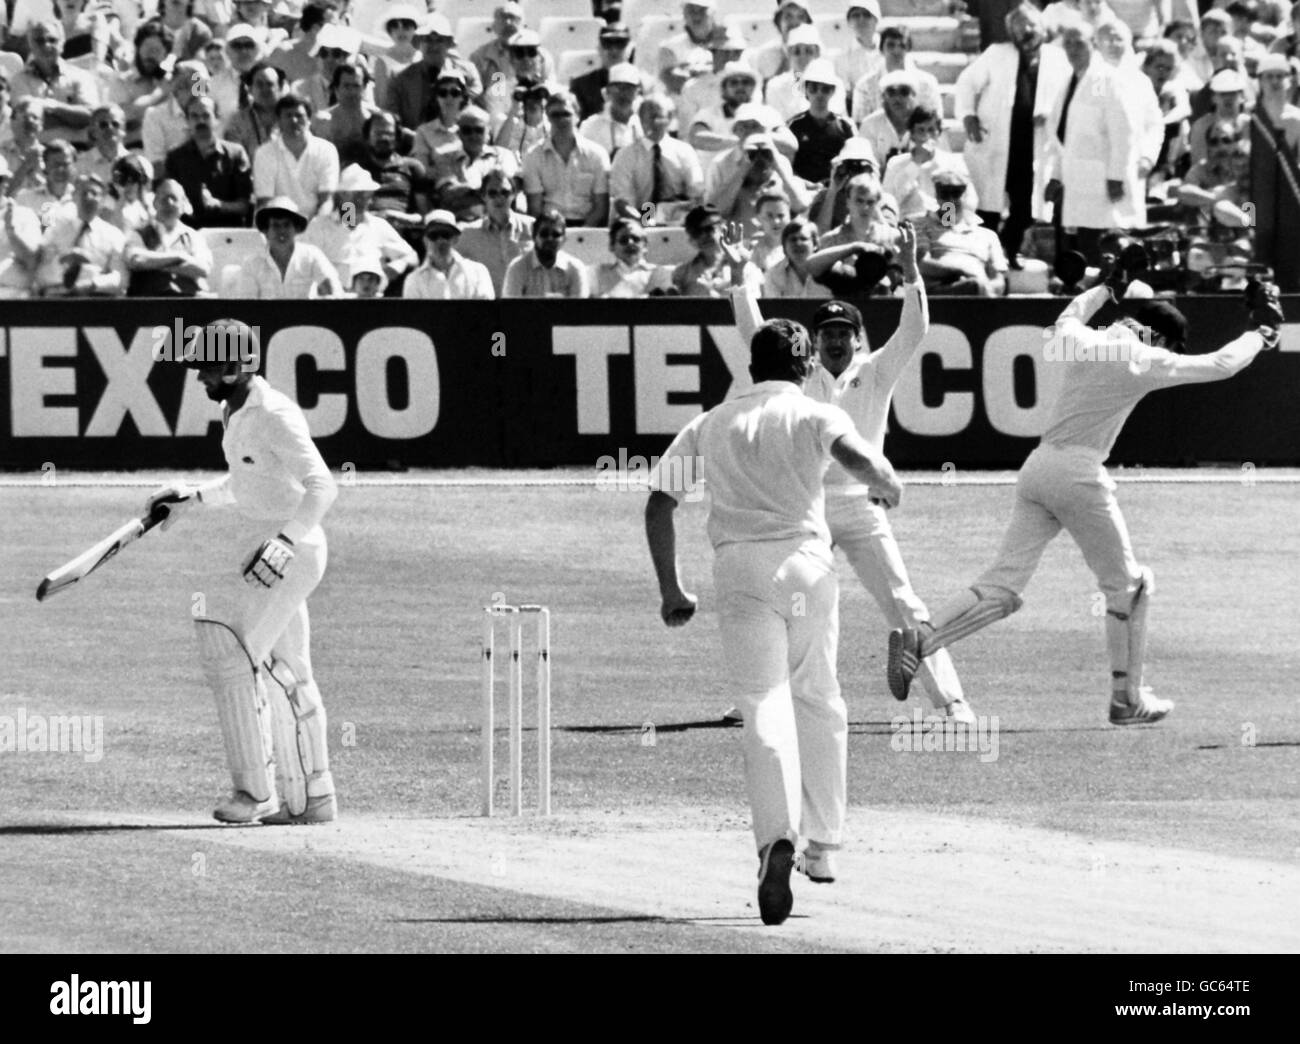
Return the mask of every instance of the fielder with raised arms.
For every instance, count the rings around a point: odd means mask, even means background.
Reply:
[[[321,521],[338,494],[336,484],[311,438],[300,407],[238,361],[211,361],[211,350],[193,363],[210,399],[222,403],[224,430],[222,448],[230,471],[222,478],[195,488],[176,483],[151,494],[147,506],[170,505],[165,530],[190,508],[234,504],[245,523],[235,566],[245,580],[228,620],[195,619],[201,662],[215,696],[234,791],[213,810],[215,819],[227,823],[297,824],[333,821],[338,811],[328,760],[326,715],[312,669],[309,647],[310,631],[306,600],[320,581],[326,565],[327,547]],[[261,358],[256,332],[238,320],[217,320],[205,330],[207,346],[251,343],[254,359]]]
[[[1154,723],[1168,715],[1175,703],[1155,696],[1142,684],[1148,613],[1154,574],[1136,561],[1125,522],[1104,464],[1128,415],[1147,393],[1180,384],[1223,380],[1243,370],[1262,349],[1276,347],[1283,318],[1275,286],[1254,283],[1246,289],[1254,331],[1246,333],[1211,354],[1184,356],[1188,321],[1167,301],[1145,300],[1128,316],[1100,331],[1085,325],[1108,300],[1125,298],[1133,272],[1146,268],[1142,248],[1115,266],[1105,283],[1074,298],[1050,332],[1047,348],[1066,372],[1043,439],[1019,472],[1012,516],[995,564],[928,625],[891,632],[886,676],[896,697],[904,700],[920,659],[1020,609],[1021,597],[1047,546],[1064,527],[1074,537],[1105,598],[1107,639],[1112,677],[1109,719],[1115,725]]]
[[[850,415],[859,434],[881,455],[894,388],[930,328],[927,297],[917,264],[915,232],[910,222],[900,224],[899,257],[904,276],[903,306],[898,328],[880,350],[871,352],[859,309],[838,299],[822,304],[812,322],[818,363],[803,390],[818,401],[836,404]],[[833,546],[842,550],[866,590],[872,595],[891,628],[917,628],[930,618],[928,609],[914,591],[884,507],[871,501],[868,487],[833,460],[825,476],[826,516]],[[972,725],[975,719],[947,650],[937,649],[922,662],[918,676],[934,707],[956,722]],[[747,343],[762,321],[756,298],[740,285],[731,291],[737,326]]]

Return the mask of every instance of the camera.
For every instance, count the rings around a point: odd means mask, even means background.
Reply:
[[[550,91],[545,85],[533,83],[522,83],[515,87],[513,93],[513,100],[517,102],[530,101],[538,101],[545,102],[550,98]]]

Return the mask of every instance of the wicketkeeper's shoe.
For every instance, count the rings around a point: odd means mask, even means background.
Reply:
[[[816,842],[810,842],[804,852],[799,855],[796,861],[796,869],[815,883],[833,883],[837,877],[834,850],[823,847]]]
[[[795,860],[794,846],[789,840],[783,838],[768,845],[760,855],[758,901],[761,919],[765,925],[779,925],[787,919],[793,906],[793,897],[790,885],[790,878]]]
[[[964,697],[959,697],[945,706],[944,711],[946,720],[952,723],[973,726],[977,723],[975,713]]]
[[[889,635],[887,670],[887,677],[890,691],[897,700],[902,701],[907,699],[911,683],[920,665],[922,659],[920,634],[916,629],[894,629]]]
[[[235,824],[251,824],[259,821],[261,817],[276,810],[280,804],[278,796],[273,794],[268,800],[260,802],[243,790],[233,792],[219,802],[213,813],[213,817],[220,822]]]
[[[337,802],[334,794],[309,797],[305,810],[300,814],[295,815],[291,812],[287,803],[280,805],[279,809],[262,816],[260,821],[266,825],[300,825],[333,822],[337,817]]]
[[[1150,689],[1144,686],[1139,691],[1136,701],[1131,700],[1126,694],[1119,692],[1113,693],[1109,713],[1109,720],[1111,724],[1122,726],[1126,725],[1156,723],[1163,719],[1175,706],[1174,701],[1155,697]]]

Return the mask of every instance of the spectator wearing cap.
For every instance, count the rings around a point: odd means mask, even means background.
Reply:
[[[272,49],[267,44],[269,52],[268,63],[283,71],[290,83],[309,77],[319,69],[316,52],[320,35],[327,26],[335,23],[336,13],[333,7],[320,3],[309,3],[303,6],[299,22],[299,37]],[[250,23],[250,27],[256,34],[257,26]]]
[[[10,194],[14,195],[28,188],[41,188],[44,184],[44,147],[42,143],[43,118],[42,103],[38,98],[28,97],[13,104],[9,123],[10,139],[0,145],[0,157],[5,160],[11,172]]]
[[[911,85],[918,103],[939,112],[943,112],[942,94],[936,77],[918,67],[911,53],[912,44],[910,33],[905,26],[887,26],[880,34],[880,44],[883,60],[881,68],[863,77],[853,85],[852,109],[858,122],[883,106],[887,77],[889,83],[907,82]],[[890,74],[908,73],[906,81]]]
[[[1244,54],[1241,41],[1229,34],[1219,39],[1211,55],[1211,73],[1203,87],[1191,97],[1193,121],[1213,111],[1214,94],[1209,84],[1220,72],[1233,72],[1240,75],[1244,94],[1244,108],[1248,111],[1252,110],[1256,101],[1257,89],[1255,83],[1246,76]]]
[[[643,133],[636,111],[641,88],[641,75],[634,65],[627,63],[608,70],[608,81],[605,89],[606,105],[604,111],[588,117],[579,125],[579,135],[602,147],[612,159],[623,148],[640,139]]]
[[[21,190],[14,197],[17,204],[29,209],[38,215],[43,230],[47,230],[58,215],[74,211],[73,175],[76,151],[70,143],[61,139],[57,139],[45,145],[43,151],[43,180],[41,184]]]
[[[381,261],[373,255],[365,255],[354,260],[351,266],[352,280],[349,291],[343,296],[351,299],[362,300],[375,300],[383,298],[387,285]]]
[[[326,24],[320,30],[313,48],[315,67],[313,72],[295,81],[292,86],[292,92],[307,99],[315,113],[323,113],[335,103],[336,72],[340,67],[357,64],[361,45],[361,38],[355,31],[340,25]]]
[[[364,36],[372,38],[382,38],[387,28],[398,13],[416,23],[426,15],[426,3],[422,0],[413,5],[392,0],[352,0],[347,6],[348,22],[353,28]]]
[[[807,92],[806,70],[815,63],[815,75],[819,78],[816,82],[836,89],[828,96],[829,110],[840,116],[846,113],[845,88],[840,83],[830,62],[821,60],[822,49],[819,35],[813,26],[800,26],[792,31],[787,41],[790,68],[769,80],[764,88],[764,102],[781,115],[783,121],[788,121],[809,108],[809,96]]]
[[[737,187],[747,179],[747,187],[762,190],[755,180],[760,172],[772,175],[775,189],[784,192],[790,199],[795,212],[801,212],[810,200],[811,194],[803,184],[799,184],[796,191],[785,187],[786,181],[796,182],[786,154],[782,149],[778,136],[767,129],[776,113],[766,107],[747,105],[737,109],[732,127],[734,146],[710,159],[705,169],[704,196],[706,202],[714,201],[727,183],[734,180]],[[761,135],[773,148],[774,160],[770,170],[764,161],[760,165],[762,171],[751,171],[751,159],[746,155],[744,141],[754,135]],[[782,125],[782,130],[787,138],[793,141],[789,128]],[[776,165],[775,158],[779,158],[782,162]],[[796,149],[791,149],[788,155],[793,155]]]
[[[667,132],[673,117],[672,100],[661,94],[644,98],[637,113],[645,136],[619,151],[612,161],[609,180],[611,200],[624,202],[638,213],[643,213],[646,204],[667,208],[668,221],[679,211],[699,203],[703,194],[703,172],[696,152],[687,144],[669,136]]]
[[[915,224],[919,267],[928,292],[946,294],[994,297],[1004,295],[1008,265],[997,235],[979,222],[974,213],[962,203],[969,184],[959,171],[947,170],[935,175],[936,208]]]
[[[708,45],[713,64],[712,70],[693,77],[683,88],[679,97],[674,99],[680,127],[684,133],[691,126],[697,113],[718,104],[718,99],[723,96],[722,84],[727,67],[735,63],[743,65],[743,58],[747,45],[745,39],[735,27],[730,25],[718,25],[709,38]]]
[[[337,271],[318,247],[297,241],[308,225],[308,220],[291,196],[278,196],[260,206],[255,216],[255,225],[265,238],[266,248],[245,259],[239,270],[231,296],[235,298],[262,299],[303,299],[340,296],[343,288]]]
[[[278,135],[276,108],[278,102],[288,91],[287,75],[280,69],[259,61],[244,77],[241,109],[226,118],[223,135],[225,139],[241,146],[252,161],[261,147]]]
[[[125,114],[117,104],[99,105],[92,113],[92,120],[89,130],[92,147],[77,158],[76,174],[97,174],[106,185],[110,182],[113,165],[119,158],[132,154],[125,144]],[[148,171],[150,180],[154,177],[151,166]]]
[[[752,100],[758,89],[759,80],[756,72],[743,62],[733,62],[725,66],[720,75],[720,99],[713,104],[697,110],[687,128],[686,141],[701,154],[715,154],[735,145],[737,140],[733,128],[737,111],[743,107],[753,112]],[[779,121],[779,115],[773,112],[770,118]]]
[[[1207,87],[1212,97],[1211,111],[1192,122],[1189,134],[1189,149],[1192,165],[1197,164],[1208,157],[1206,139],[1209,127],[1216,122],[1229,121],[1236,129],[1239,137],[1246,133],[1250,123],[1250,116],[1246,109],[1246,77],[1234,69],[1225,69],[1213,75]]]
[[[163,169],[165,176],[178,182],[186,193],[190,208],[190,224],[197,228],[247,225],[250,213],[252,198],[252,165],[242,146],[216,138],[216,106],[210,97],[197,96],[191,99],[185,108],[190,139],[167,154]]]
[[[863,245],[864,249],[882,256],[892,254],[898,239],[898,216],[891,197],[885,196],[878,176],[874,173],[865,172],[853,175],[848,181],[846,191],[846,216],[844,222],[822,235],[820,247],[824,250],[856,243]]]
[[[410,239],[422,233],[423,215],[431,209],[427,185],[427,173],[423,165],[413,158],[400,155],[397,150],[398,138],[398,119],[392,114],[382,110],[370,116],[363,128],[366,140],[365,150],[357,161],[379,185],[371,205],[372,209]]]
[[[490,118],[486,110],[473,105],[460,113],[457,119],[458,140],[439,149],[433,156],[432,180],[439,199],[438,206],[445,209],[458,210],[448,199],[462,195],[468,190],[477,194],[488,171],[496,169],[502,170],[514,185],[520,176],[519,163],[513,152],[503,147],[487,144]]]
[[[765,83],[790,68],[791,62],[787,45],[791,34],[801,26],[812,26],[814,22],[810,7],[810,0],[778,0],[777,7],[773,20],[778,30],[779,37],[753,50],[749,56],[749,61]]]
[[[569,90],[578,101],[581,117],[585,119],[603,111],[606,100],[604,92],[612,68],[626,63],[631,41],[630,29],[621,23],[611,23],[602,27],[599,32],[599,67],[589,72],[573,78],[569,85]],[[643,90],[649,90],[643,80],[641,84]]]
[[[403,126],[414,128],[426,121],[434,111],[438,79],[446,66],[458,70],[464,75],[469,99],[476,103],[483,93],[482,81],[473,65],[455,53],[455,40],[452,28],[446,17],[431,13],[423,19],[417,29],[416,39],[422,51],[422,59],[400,72],[389,81],[388,95],[382,107],[396,114]]]
[[[855,127],[842,112],[843,85],[835,74],[832,64],[824,59],[815,59],[802,70],[802,84],[806,109],[789,120],[789,127],[799,146],[792,165],[796,174],[807,182],[824,183],[830,178],[831,162],[840,152],[846,142],[855,136]],[[837,98],[841,104],[841,109],[834,108]]]
[[[151,106],[166,99],[167,93],[166,84],[168,72],[163,63],[168,61],[174,42],[171,32],[160,21],[152,20],[143,23],[134,31],[132,67],[107,80],[107,100],[120,105],[127,116],[126,141],[129,147],[139,147],[141,143],[141,127],[144,113]]]
[[[907,151],[910,146],[907,133],[908,121],[913,110],[920,104],[916,77],[909,71],[890,71],[881,79],[883,104],[862,120],[858,133],[870,143],[873,153],[881,163],[886,163],[894,155]]]
[[[97,175],[83,175],[76,179],[72,211],[62,210],[45,232],[37,252],[35,286],[42,296],[120,296],[126,289],[125,264],[125,237],[122,231],[103,219],[99,213],[107,188]]]
[[[824,263],[813,261],[819,246],[819,233],[814,223],[806,218],[796,218],[788,223],[781,231],[782,256],[764,274],[762,296],[770,298],[803,298],[828,299],[834,296],[829,288],[817,281],[817,277],[828,271],[841,252],[823,256]]]
[[[547,207],[537,216],[533,226],[533,249],[512,260],[506,271],[501,297],[560,297],[583,298],[590,296],[587,270],[579,260],[561,249],[567,234],[567,222],[559,210]]]
[[[364,126],[371,115],[381,110],[369,100],[371,81],[370,72],[363,61],[356,60],[336,65],[331,79],[330,94],[336,103],[324,111],[317,111],[312,121],[311,128],[314,135],[330,142],[338,151],[341,163],[355,161],[365,145]]]
[[[374,78],[374,95],[376,99],[387,99],[391,78],[422,59],[422,53],[414,43],[418,24],[424,16],[424,10],[407,3],[392,3],[387,0],[376,0],[384,6],[382,28],[392,42],[388,47],[367,49],[372,56],[372,71]],[[364,23],[353,22],[364,33]]]
[[[416,252],[384,218],[370,211],[370,203],[380,185],[360,165],[352,164],[341,172],[337,189],[333,196],[334,206],[329,212],[317,214],[309,223],[300,241],[318,248],[336,266],[343,286],[351,286],[353,277],[352,262],[362,255],[377,255],[381,260],[387,282],[394,285],[419,262]]]
[[[517,191],[514,181],[503,170],[493,169],[485,173],[479,190],[485,206],[484,217],[464,226],[459,247],[463,256],[483,264],[488,270],[496,296],[503,296],[505,274],[512,261],[532,250],[533,218],[513,211],[511,205]]]
[[[1196,214],[1186,262],[1191,272],[1203,272],[1210,266],[1250,262],[1252,258],[1252,229],[1255,217],[1248,207],[1250,163],[1248,143],[1232,121],[1224,120],[1211,125],[1207,134],[1207,157],[1189,170],[1179,189],[1178,201]]]
[[[1300,107],[1290,104],[1293,77],[1291,65],[1282,54],[1270,54],[1262,58],[1258,67],[1260,90],[1257,112],[1265,114],[1274,127],[1280,129],[1293,159],[1300,160]]]
[[[614,221],[610,229],[609,240],[612,260],[592,266],[589,281],[593,289],[592,296],[599,298],[641,298],[672,291],[672,267],[652,264],[646,257],[647,235],[641,223],[629,218],[619,218]]]
[[[933,178],[941,171],[956,171],[969,184],[969,177],[963,156],[940,147],[939,140],[942,134],[942,116],[936,111],[919,106],[909,116],[908,135],[910,150],[890,158],[881,181],[883,190],[897,201],[899,217],[904,220],[917,220],[937,208]],[[975,191],[968,190],[967,206],[973,211],[979,205]]]
[[[685,218],[685,230],[697,254],[673,269],[672,283],[680,295],[694,297],[726,297],[733,286],[743,286],[756,296],[761,292],[762,273],[749,259],[746,253],[726,249],[724,234],[725,219],[714,206],[706,204],[690,211]]]
[[[329,208],[339,177],[339,155],[333,144],[309,132],[310,109],[306,100],[290,94],[277,101],[276,114],[280,134],[258,150],[253,160],[254,198],[259,208],[271,198],[285,196],[293,199],[302,213],[312,216]]]
[[[885,62],[884,56],[878,45],[876,34],[881,17],[881,11],[878,0],[866,0],[862,3],[849,3],[845,17],[854,33],[854,39],[834,60],[836,75],[848,88],[849,115],[858,121],[863,115],[852,110],[851,90],[859,82],[883,69]]]
[[[113,163],[107,193],[101,198],[101,216],[126,234],[148,223],[152,218],[152,173],[144,157],[129,153]]]
[[[557,209],[570,222],[578,226],[594,227],[605,226],[609,211],[609,156],[602,147],[575,134],[576,102],[568,94],[560,93],[548,99],[546,113],[551,130],[546,140],[529,151],[524,158],[522,172],[529,213],[537,217],[550,208]]]
[[[438,300],[493,300],[495,295],[489,272],[484,265],[464,257],[454,248],[462,236],[453,214],[445,210],[434,210],[426,217],[424,233],[426,246],[425,260],[407,279],[403,289],[403,298]]]
[[[219,72],[211,74],[209,85],[210,95],[216,104],[218,112],[228,115],[237,111],[240,105],[240,97],[243,77],[263,58],[261,45],[252,29],[247,25],[235,24],[227,31],[223,46],[228,63]]]
[[[168,100],[148,108],[144,115],[141,132],[143,154],[154,168],[161,169],[169,152],[185,142],[189,133],[184,107],[192,97],[208,94],[208,75],[206,67],[200,62],[182,62],[175,65],[168,87]]]
[[[525,13],[521,5],[513,0],[509,0],[493,10],[493,39],[474,50],[470,55],[470,60],[478,72],[482,83],[488,87],[488,101],[492,102],[494,85],[516,80],[515,61],[511,48],[522,33],[528,33],[524,38],[528,47],[535,49],[536,70],[531,70],[531,75],[537,82],[550,81],[554,75],[554,61],[540,48],[540,38],[525,28]],[[513,83],[501,93],[503,102],[508,103]]]
[[[32,95],[43,100],[44,121],[43,142],[61,139],[76,144],[85,144],[92,111],[99,102],[99,88],[93,75],[62,59],[61,53],[66,33],[60,20],[32,21],[27,31],[28,59],[24,67],[10,78],[10,92],[14,102]]]
[[[11,169],[5,158],[0,154],[0,300],[22,299],[30,296],[33,273],[42,234],[39,219],[30,209],[17,205],[9,196],[12,185]]]
[[[154,195],[154,219],[127,234],[124,251],[125,265],[129,275],[127,296],[158,297],[193,297],[206,294],[213,261],[212,255],[202,235],[181,220],[189,213],[189,202],[183,187],[173,179],[162,179]]]
[[[434,96],[434,104],[429,113],[430,118],[415,128],[415,141],[411,154],[428,169],[432,167],[434,155],[442,148],[460,142],[457,131],[459,114],[469,103],[465,76],[457,69],[448,66],[438,76]]]
[[[1153,179],[1167,180],[1173,176],[1175,169],[1181,169],[1181,160],[1187,154],[1190,110],[1190,103],[1187,91],[1178,77],[1180,60],[1177,46],[1172,39],[1160,39],[1150,43],[1142,64],[1142,69],[1157,97],[1161,114],[1162,132],[1161,146],[1153,173]]]
[[[660,79],[671,95],[677,95],[693,77],[705,74],[712,68],[712,57],[708,49],[709,40],[717,27],[714,0],[687,0],[682,6],[683,32],[668,38],[661,46],[657,61]]]

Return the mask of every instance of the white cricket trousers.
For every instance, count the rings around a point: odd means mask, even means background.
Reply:
[[[846,805],[847,713],[836,676],[838,621],[838,591],[832,551],[822,540],[801,538],[791,540],[724,544],[715,551],[714,575],[724,660],[735,703],[743,710],[745,774],[758,850],[783,837],[797,843],[801,836],[834,847],[841,843]]]
[[[930,619],[930,612],[913,589],[884,507],[871,503],[866,490],[850,492],[842,488],[828,487],[826,491],[826,516],[834,547],[842,550],[863,586],[876,601],[891,629],[918,629],[921,623]],[[934,707],[941,708],[964,696],[951,656],[945,648],[924,657],[916,676]]]
[[[1039,444],[1019,472],[1012,517],[994,565],[981,576],[974,586],[996,586],[1020,595],[1037,568],[1046,547],[1064,527],[1074,538],[1106,599],[1108,608],[1128,613],[1132,595],[1143,575],[1134,555],[1127,527],[1115,496],[1116,485],[1104,468],[1102,454],[1090,448]]]

